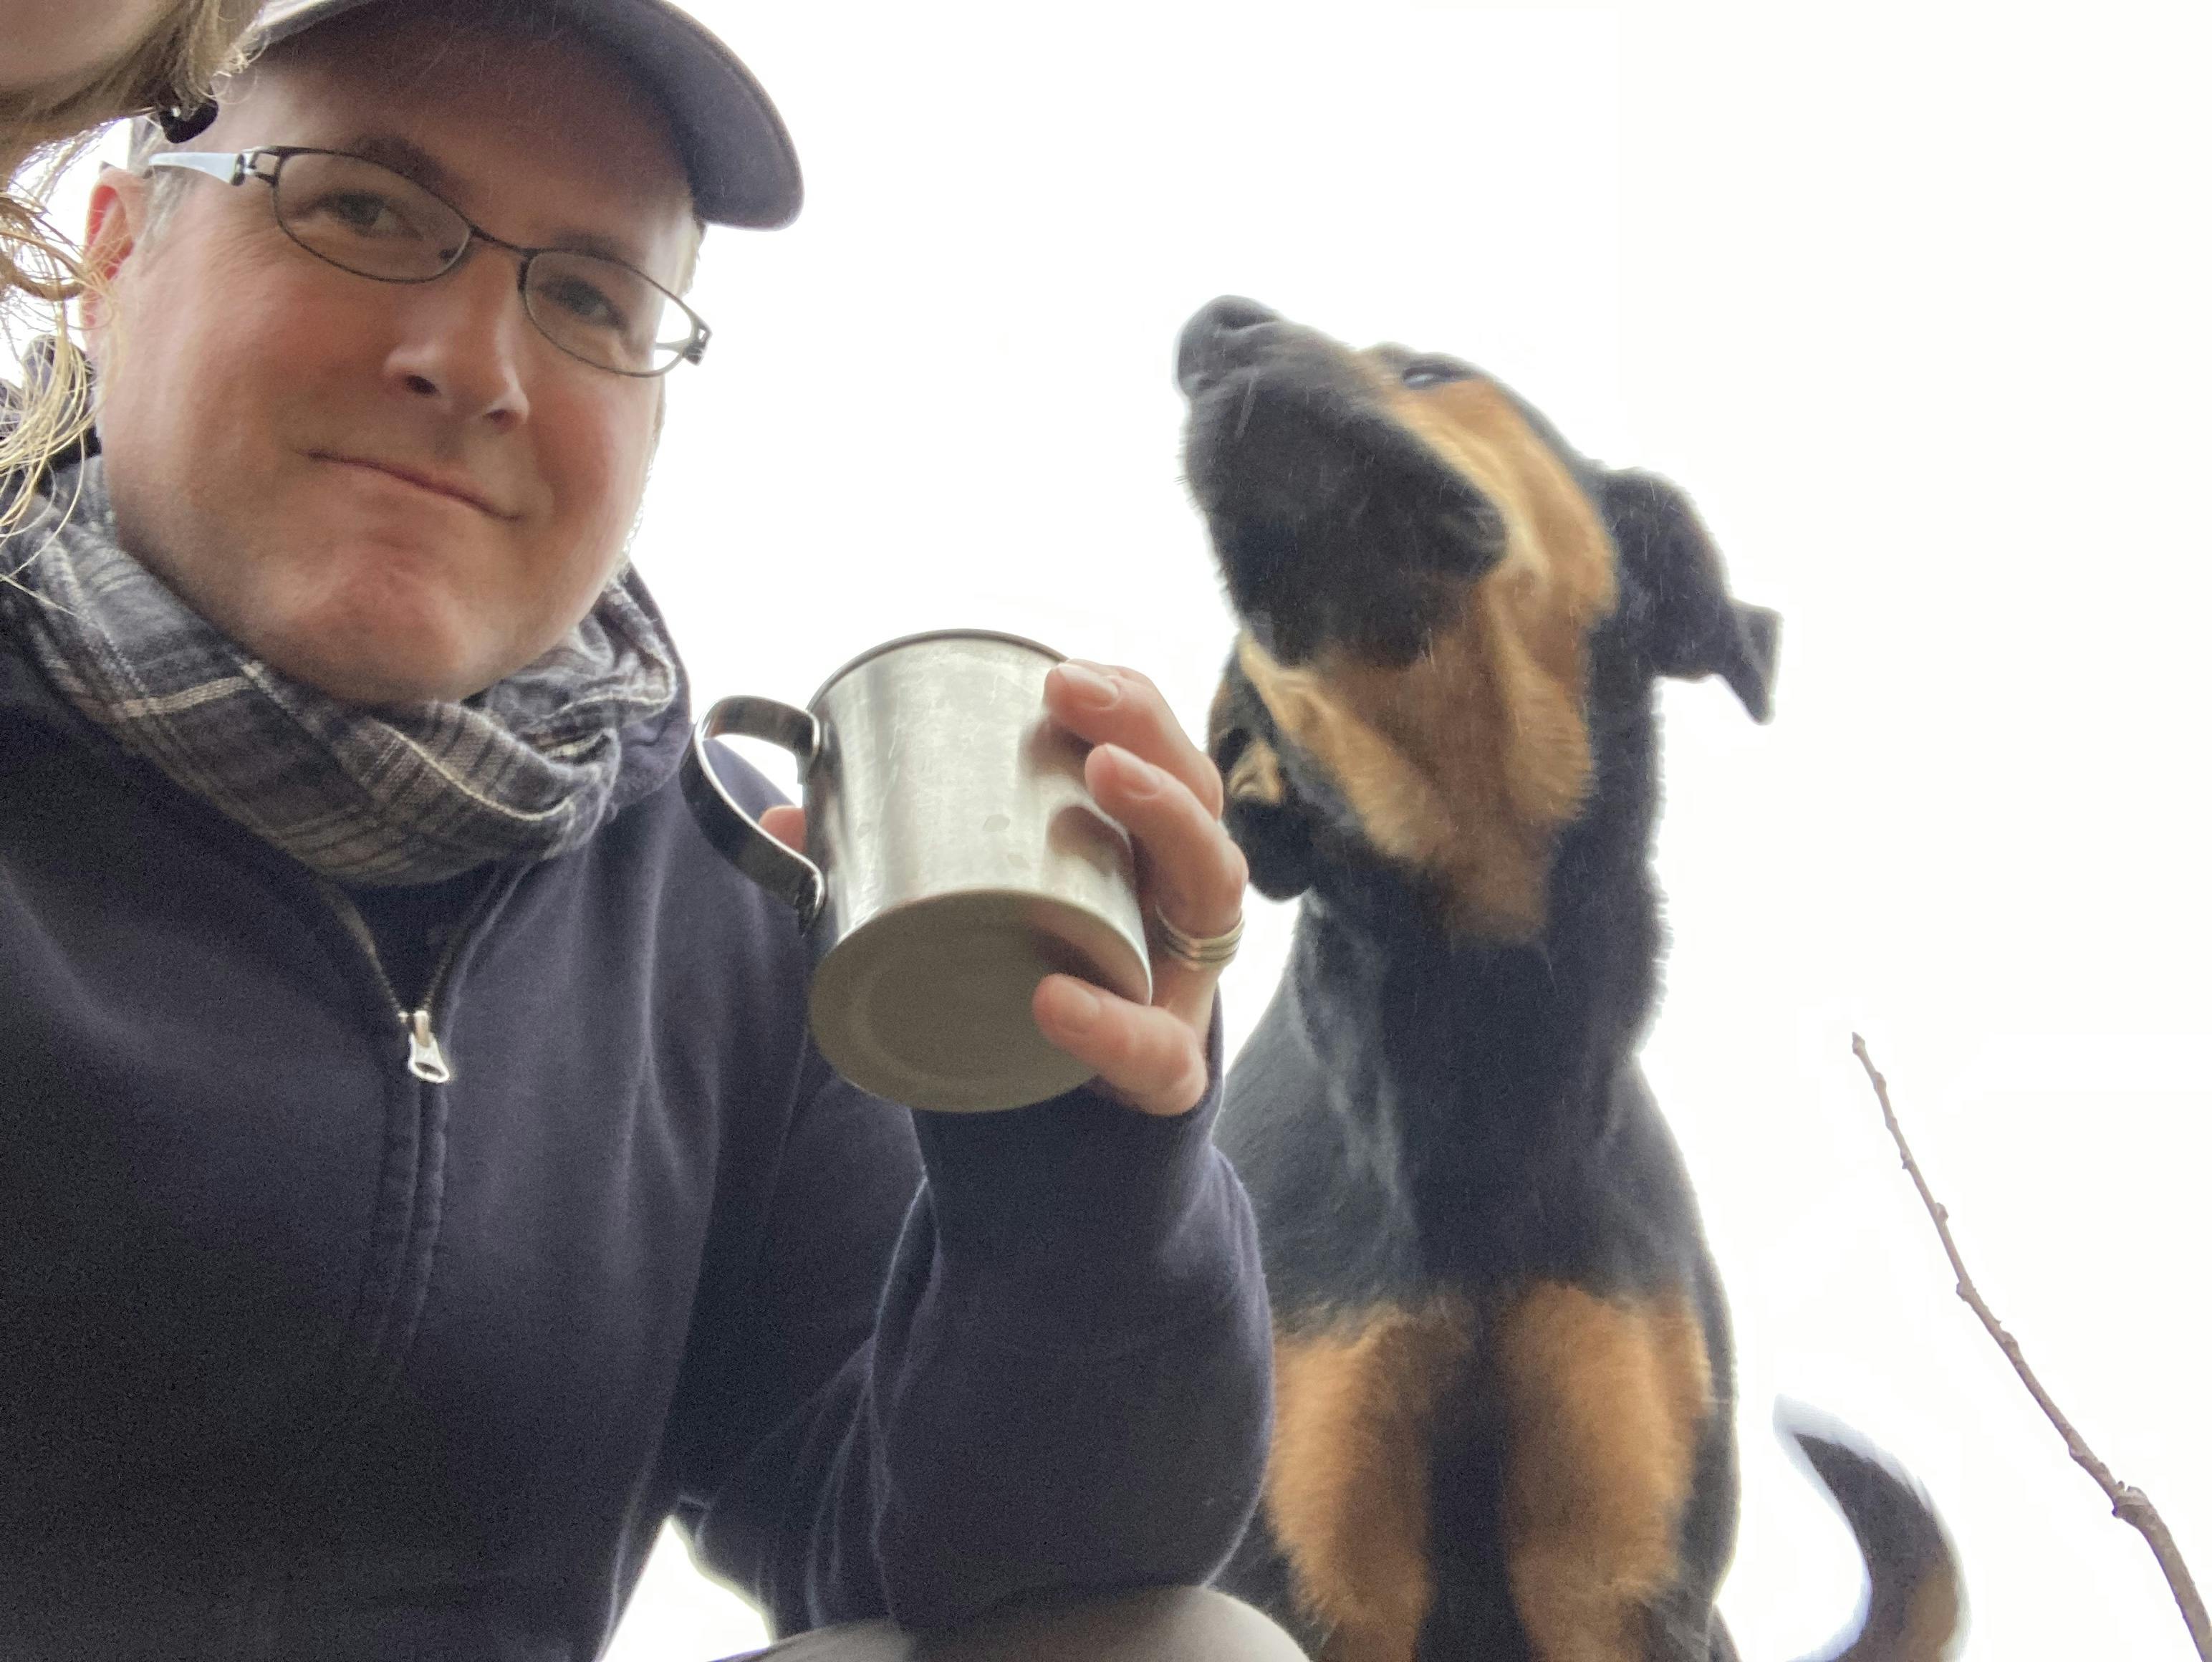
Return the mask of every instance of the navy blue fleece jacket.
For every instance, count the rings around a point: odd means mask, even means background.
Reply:
[[[581,851],[480,880],[434,989],[384,971],[358,914],[301,868],[110,747],[58,700],[0,627],[0,1654],[15,1662],[294,1657],[550,1662],[597,1654],[666,1515],[786,1629],[878,1613],[937,1624],[1024,1589],[1203,1580],[1235,1542],[1255,1498],[1267,1428],[1267,1312],[1244,1197],[1207,1137],[1214,1100],[1177,1121],[1147,1120],[1083,1092],[1003,1116],[918,1117],[857,1092],[829,1070],[804,1033],[804,949],[789,916],[723,864],[690,823],[670,774],[685,730],[681,710],[629,734],[619,811]],[[411,1073],[405,1012],[422,1004],[453,1075],[441,1085]]]

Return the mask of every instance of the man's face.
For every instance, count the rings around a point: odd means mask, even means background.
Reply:
[[[113,271],[110,295],[91,310],[101,392],[98,423],[123,543],[210,622],[288,676],[361,704],[469,697],[544,653],[582,618],[617,567],[640,499],[658,423],[659,382],[612,374],[563,355],[523,312],[514,254],[477,244],[457,270],[422,285],[380,283],[329,266],[290,240],[276,223],[269,187],[192,177],[149,240],[144,181],[109,174],[94,198],[90,242]],[[228,151],[274,143],[420,158],[401,165],[495,235],[521,246],[574,246],[615,255],[674,288],[695,235],[685,178],[658,111],[611,63],[580,43],[481,32],[407,16],[377,25],[380,7],[277,49],[192,149]]]

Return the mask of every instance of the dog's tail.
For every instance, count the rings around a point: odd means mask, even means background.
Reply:
[[[1943,1662],[1957,1654],[1966,1628],[1963,1578],[1954,1550],[1923,1489],[1887,1458],[1839,1426],[1787,1405],[1777,1409],[1777,1428],[1831,1496],[1856,1537],[1869,1577],[1860,1618],[1849,1635],[1823,1653],[1817,1662]]]

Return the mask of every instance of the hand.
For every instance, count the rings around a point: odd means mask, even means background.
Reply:
[[[1085,763],[1085,782],[1102,809],[1129,831],[1134,847],[1139,901],[1147,916],[1164,916],[1186,934],[1204,937],[1228,932],[1240,917],[1248,874],[1244,858],[1219,823],[1224,794],[1218,770],[1184,733],[1152,682],[1133,670],[1071,662],[1055,667],[1046,681],[1046,706],[1056,721],[1093,746]],[[1207,1085],[1206,1040],[1219,969],[1195,970],[1155,948],[1152,959],[1153,998],[1146,1008],[1070,975],[1048,974],[1036,989],[1031,1012],[1045,1038],[1097,1071],[1097,1089],[1140,1112],[1167,1117],[1187,1111],[1202,1099]],[[795,849],[805,846],[804,812],[783,805],[762,815],[763,828]]]

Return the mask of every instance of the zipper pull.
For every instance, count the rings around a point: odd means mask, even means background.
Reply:
[[[406,1025],[409,1046],[408,1070],[423,1081],[441,1084],[450,1081],[453,1074],[431,1026],[429,1010],[424,1007],[403,1018]]]

